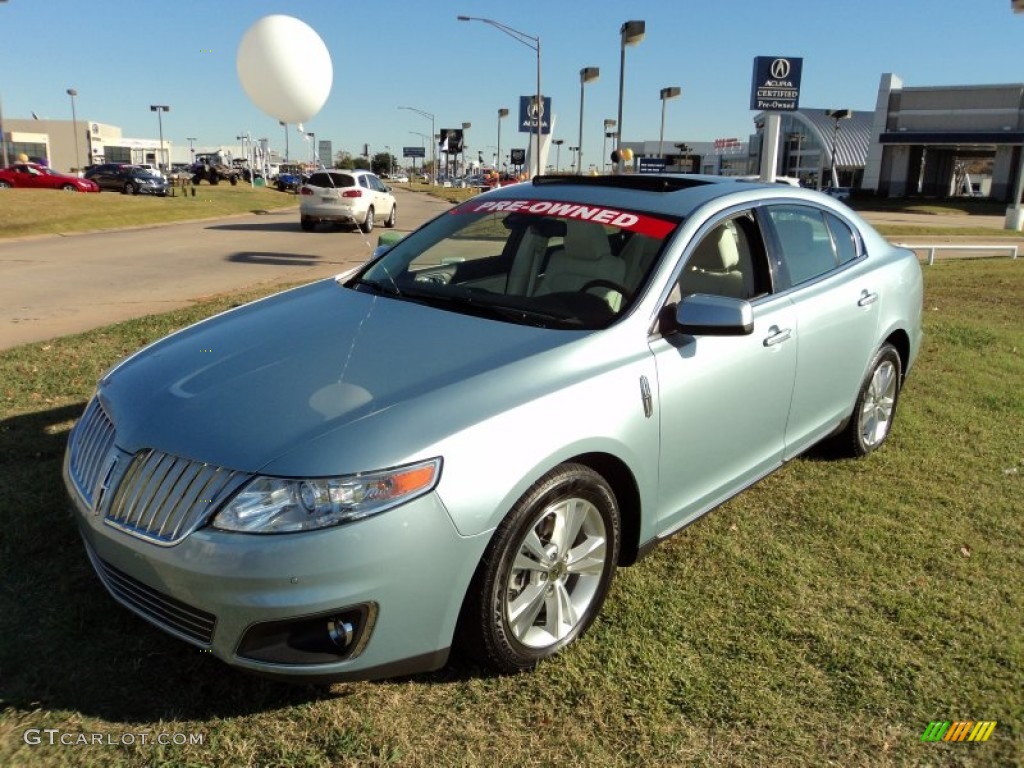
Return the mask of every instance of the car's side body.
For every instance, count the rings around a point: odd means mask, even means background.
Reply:
[[[354,277],[315,283],[230,311],[157,342],[109,371],[70,441],[65,476],[93,565],[114,596],[144,618],[242,668],[306,681],[377,677],[435,668],[444,663],[458,627],[479,607],[482,576],[516,538],[515,522],[548,484],[598,477],[602,491],[579,492],[589,509],[587,540],[624,565],[823,438],[853,428],[855,438],[868,411],[858,405],[880,369],[905,377],[920,350],[921,271],[914,254],[891,246],[845,206],[817,193],[785,187],[687,178],[676,182],[586,181],[576,177],[507,187],[459,206],[387,250]],[[259,478],[350,478],[433,461],[434,485],[388,511],[353,522],[296,533],[262,534],[227,530],[218,521]],[[630,250],[631,237],[607,260],[621,276],[622,302],[607,296],[584,303],[609,315],[595,325],[500,321],[483,305],[515,282],[536,284],[536,294],[515,306],[552,308],[578,294],[545,292],[577,223],[620,222],[623,230],[637,221],[665,233],[656,251]],[[579,622],[555,643],[522,653],[521,667],[575,639],[598,609],[607,583],[586,595]],[[328,638],[347,626],[344,650],[295,650],[302,625]],[[465,256],[489,241],[459,237],[462,225],[494,218],[494,252]],[[416,259],[440,246],[439,256],[403,276],[387,260]],[[518,255],[545,251],[539,275],[522,273]],[[436,305],[448,285],[471,287],[457,305]],[[543,572],[575,596],[563,566],[553,562]],[[186,492],[201,476],[211,490]],[[898,387],[888,392],[890,421]],[[447,227],[457,236],[430,238]]]
[[[85,177],[96,183],[103,190],[121,192],[125,194],[150,194],[158,196],[166,196],[168,188],[168,182],[160,175],[156,175],[142,166],[118,163],[108,163],[92,167],[85,172]]]
[[[68,191],[93,192],[99,192],[98,186],[91,181],[74,176],[60,173],[48,167],[32,163],[17,163],[6,168],[0,169],[0,188],[6,187],[40,189],[56,189]]]

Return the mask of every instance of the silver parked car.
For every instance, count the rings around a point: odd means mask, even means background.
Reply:
[[[544,177],[475,197],[421,227],[358,270],[228,311],[152,344],[106,373],[69,439],[64,475],[89,557],[112,597],[149,622],[237,667],[305,682],[390,676],[439,668],[454,646],[501,671],[526,670],[575,641],[598,616],[615,571],[818,442],[828,439],[852,457],[875,451],[890,433],[902,384],[921,347],[922,272],[912,252],[891,246],[845,205],[815,191],[697,176]]]
[[[385,227],[394,228],[397,222],[397,204],[390,187],[386,186],[375,174],[364,170],[341,171],[332,169],[315,172],[299,189],[300,201],[300,226],[305,231],[313,231],[320,222],[332,222],[359,228],[365,233],[372,232],[377,217],[383,217]]]

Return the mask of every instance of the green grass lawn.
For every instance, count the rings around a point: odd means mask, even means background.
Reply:
[[[0,238],[35,235],[58,234],[167,223],[196,219],[219,217],[297,205],[297,197],[293,194],[279,192],[273,189],[242,184],[233,187],[225,182],[214,186],[204,183],[187,189],[175,188],[175,197],[132,196],[111,192],[95,194],[72,193],[54,190],[8,189],[0,191]]]
[[[1024,264],[1001,258],[948,262],[926,269],[925,347],[906,387],[892,437],[884,449],[862,461],[831,461],[814,454],[799,459],[688,529],[636,566],[619,572],[603,614],[582,641],[529,675],[495,677],[459,660],[436,674],[382,682],[295,689],[247,676],[152,628],[113,602],[92,572],[70,515],[59,474],[67,433],[104,368],[147,341],[242,299],[234,297],[0,354],[0,584],[0,766],[210,766],[1010,766],[1024,763]],[[924,728],[934,720],[995,720],[999,723],[986,743],[921,743]],[[203,739],[203,744],[155,745],[159,733]],[[103,744],[63,746],[61,739],[101,739]],[[39,729],[40,744],[26,744],[26,730]],[[60,729],[51,746],[43,729]]]

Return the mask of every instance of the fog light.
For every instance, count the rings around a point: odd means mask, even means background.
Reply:
[[[351,623],[339,618],[327,619],[327,635],[335,645],[344,650],[350,646],[355,635],[356,631]]]
[[[378,610],[375,604],[364,604],[306,617],[258,623],[248,628],[236,653],[241,657],[269,663],[302,665],[334,663],[358,656],[368,642]]]

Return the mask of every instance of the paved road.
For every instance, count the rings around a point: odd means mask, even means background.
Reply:
[[[262,214],[130,230],[0,241],[0,350],[99,327],[110,323],[185,306],[200,298],[262,285],[309,281],[338,273],[367,259],[376,243],[378,231],[370,235],[334,230],[303,233],[298,227],[295,208]],[[396,190],[399,208],[399,230],[409,230],[451,206],[424,194]],[[1001,230],[1003,217],[922,216],[910,214],[868,214],[864,217],[874,223],[917,223],[980,226]],[[923,238],[893,237],[898,242],[939,242],[963,239],[931,235]],[[1024,240],[1000,238],[990,241],[1002,244],[1016,242],[1024,255]],[[987,238],[971,238],[971,243],[987,242]]]
[[[262,214],[127,230],[0,241],[0,349],[92,329],[118,321],[186,306],[199,298],[266,284],[310,281],[344,271],[368,258],[376,244],[380,229],[368,235],[340,230],[321,229],[312,234],[300,231],[296,208]],[[426,195],[396,190],[399,214],[398,230],[411,229],[448,208],[449,204]]]

